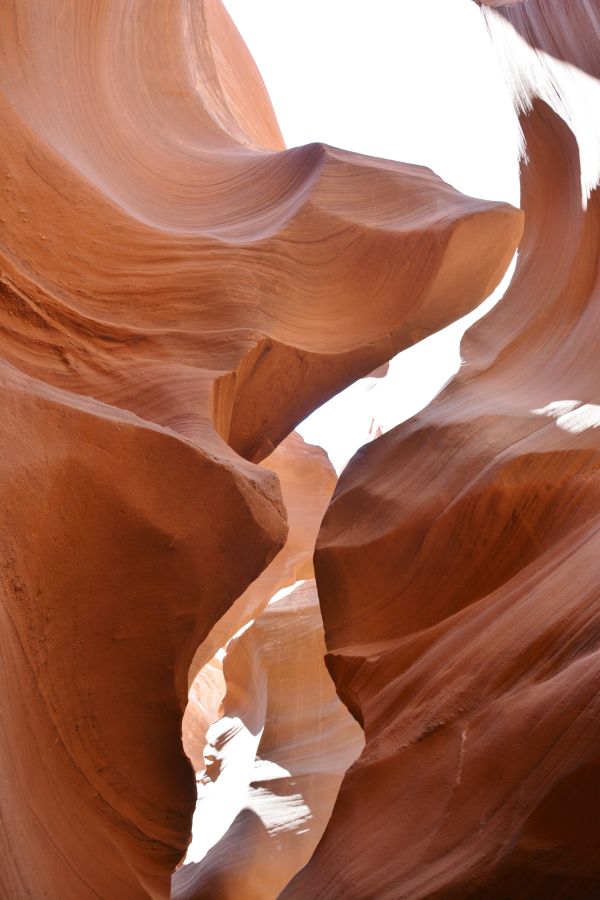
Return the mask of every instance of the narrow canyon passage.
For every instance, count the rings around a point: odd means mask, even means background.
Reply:
[[[600,586],[598,569],[600,397],[600,6],[596,0],[422,0],[317,3],[223,0],[18,0],[0,6],[0,401],[2,405],[0,605],[0,897],[9,900],[398,900],[402,899],[595,900],[600,892]],[[279,45],[263,23],[282,29]]]

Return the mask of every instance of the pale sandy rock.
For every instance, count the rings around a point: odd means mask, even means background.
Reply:
[[[223,719],[210,730],[214,743],[208,752],[212,761],[206,777],[210,784],[204,801],[199,802],[198,817],[210,830],[213,813],[231,798],[236,776],[230,772],[251,747],[257,748],[246,776],[246,791],[239,798],[239,810],[226,833],[201,862],[183,867],[174,878],[173,896],[181,900],[220,898],[224,900],[272,900],[310,857],[325,828],[344,773],[363,748],[363,732],[338,698],[324,661],[325,644],[315,581],[309,579],[287,596],[269,604],[259,618],[228,645],[223,667],[227,689],[223,705]]]

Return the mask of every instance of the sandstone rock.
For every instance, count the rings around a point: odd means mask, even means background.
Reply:
[[[212,763],[206,778],[213,782],[198,812],[210,829],[211,813],[234,793],[236,774],[230,771],[247,752],[246,747],[257,747],[256,759],[249,758],[246,795],[240,797],[240,810],[228,831],[200,863],[184,866],[174,877],[173,896],[179,900],[199,900],[203,898],[274,900],[292,876],[308,861],[328,820],[343,774],[363,748],[363,732],[339,700],[323,659],[325,648],[319,605],[314,580],[306,581],[287,596],[269,604],[257,620],[229,644],[223,665],[227,691],[223,706],[223,719],[212,728]]]
[[[527,221],[515,276],[501,304],[468,332],[461,350],[465,363],[455,381],[422,413],[362,449],[342,475],[318,539],[315,563],[328,649],[327,661],[340,695],[365,729],[366,748],[344,779],[329,825],[309,864],[282,893],[282,898],[501,898],[595,898],[600,890],[600,831],[595,810],[599,794],[600,728],[600,621],[598,552],[600,447],[600,382],[598,378],[600,194],[595,190],[585,208],[582,202],[578,146],[566,124],[545,104],[537,100],[522,121],[528,156],[522,167],[522,202]]]
[[[506,205],[464,198],[426,169],[358,156],[321,145],[285,150],[263,83],[219,1],[77,0],[0,4],[0,126],[4,140],[0,163],[0,389],[2,408],[2,693],[0,894],[9,897],[137,898],[169,896],[171,872],[186,850],[195,795],[193,772],[180,746],[191,659],[216,622],[272,559],[285,540],[285,515],[275,475],[253,464],[268,455],[306,413],[352,380],[374,369],[403,347],[472,308],[496,285],[513,253],[522,229],[521,214]]]
[[[215,656],[238,631],[259,615],[276,593],[300,580],[314,577],[312,558],[317,534],[336,482],[335,473],[324,450],[304,442],[298,434],[292,433],[260,466],[274,472],[279,476],[289,529],[285,547],[217,622],[195,653],[189,672],[190,682],[190,695],[182,726],[184,749],[198,773],[204,770],[203,754],[207,729],[219,716],[219,709],[225,688],[221,664]]]
[[[598,23],[597,5],[530,1],[486,14],[523,112],[522,204],[526,223],[515,275],[502,302],[466,334],[461,348],[463,367],[451,385],[419,415],[363,448],[343,474],[320,532],[315,559],[328,651],[327,662],[341,696],[365,729],[366,748],[344,779],[329,825],[310,862],[280,896],[284,898],[487,898],[596,898],[600,892],[600,831],[597,813],[600,764],[600,622],[598,552],[600,445],[600,386],[597,363],[600,292],[600,189],[598,185],[598,103],[585,101],[598,95]]]

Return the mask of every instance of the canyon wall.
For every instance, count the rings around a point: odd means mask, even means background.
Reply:
[[[328,827],[310,862],[281,894],[282,898],[466,898],[592,900],[600,894],[600,831],[597,808],[600,792],[600,582],[598,530],[600,526],[600,225],[598,93],[598,4],[528,2],[485,13],[521,112],[523,143],[521,182],[525,230],[512,283],[497,308],[468,331],[461,346],[462,368],[451,384],[421,413],[361,449],[341,476],[317,542],[315,565],[328,649],[327,664],[342,699],[365,729],[365,749],[344,779]]]
[[[211,847],[201,862],[185,866],[175,875],[173,896],[181,900],[248,898],[252,900],[274,900],[292,877],[308,861],[325,828],[344,773],[363,748],[363,732],[339,700],[323,659],[325,648],[319,604],[314,579],[305,580],[284,598],[272,600],[261,615],[239,636],[228,643],[223,669],[227,691],[223,703],[223,717],[210,729],[205,780],[210,783],[197,809],[198,827],[210,829],[234,797],[235,818],[222,838]]]
[[[0,163],[0,401],[3,413],[0,522],[3,546],[0,601],[3,728],[0,740],[0,894],[13,898],[165,898],[171,891],[171,874],[186,853],[196,795],[193,769],[183,750],[181,730],[192,661],[218,621],[270,563],[287,538],[286,514],[277,476],[259,463],[320,403],[394,354],[476,306],[497,285],[523,231],[521,214],[507,205],[466,198],[423,168],[359,156],[319,144],[286,150],[257,70],[219,0],[110,0],[22,0],[1,4]]]

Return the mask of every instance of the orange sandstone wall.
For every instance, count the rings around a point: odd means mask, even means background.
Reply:
[[[342,475],[318,537],[315,566],[328,650],[327,663],[342,698],[365,729],[365,750],[345,777],[327,829],[310,862],[281,894],[282,898],[486,898],[594,899],[600,895],[600,830],[596,808],[600,794],[600,430],[600,192],[582,190],[581,162],[598,152],[597,107],[589,106],[587,123],[575,101],[598,65],[598,5],[528,1],[501,11],[515,31],[513,37],[495,10],[487,13],[493,35],[504,51],[521,112],[525,154],[521,169],[525,230],[512,283],[498,307],[467,332],[461,350],[464,363],[453,383],[421,413],[362,449]],[[581,72],[556,68],[556,60],[580,67]],[[532,43],[529,52],[517,33]]]
[[[0,403],[2,407],[0,532],[2,537],[0,612],[2,735],[0,739],[0,894],[7,897],[160,898],[169,896],[171,873],[186,851],[195,799],[194,775],[180,742],[190,663],[218,620],[268,564],[286,541],[286,516],[276,476],[258,465],[315,405],[415,341],[471,309],[496,286],[511,258],[522,231],[522,214],[506,205],[463,197],[426,169],[358,156],[319,144],[285,151],[272,108],[255,67],[219,0],[110,0],[22,0],[0,4],[0,134]]]

